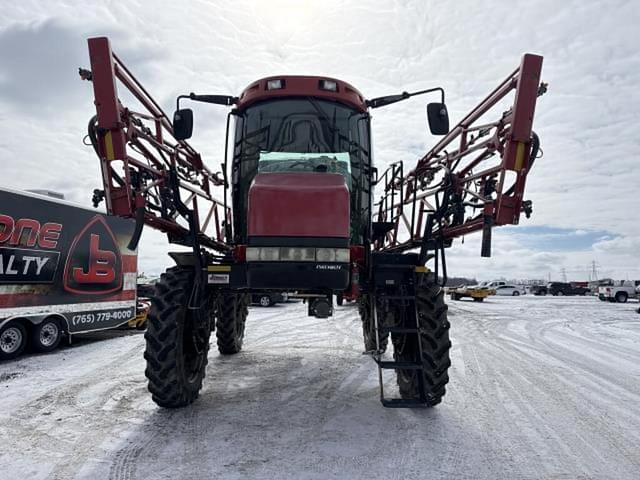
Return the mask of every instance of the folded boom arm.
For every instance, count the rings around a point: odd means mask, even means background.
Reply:
[[[532,129],[532,125],[537,97],[546,91],[546,85],[540,83],[542,56],[525,54],[519,67],[509,76],[425,155],[419,159],[414,169],[405,174],[402,162],[393,163],[380,177],[378,184],[383,186],[382,196],[375,209],[376,218],[374,223],[375,249],[385,251],[400,252],[418,248],[437,249],[449,246],[452,239],[479,230],[483,231],[482,256],[490,256],[491,229],[495,226],[518,223],[521,211],[529,216],[532,203],[522,200],[527,175],[539,150],[539,141]],[[511,105],[498,120],[486,121],[487,113],[511,94],[513,98]]]
[[[212,173],[203,163],[199,154],[186,142],[175,139],[172,125],[167,115],[112,51],[108,38],[101,37],[88,39],[91,70],[80,70],[81,78],[92,81],[97,115],[89,123],[89,138],[101,161],[104,190],[95,191],[94,203],[104,198],[109,214],[136,218],[139,224],[138,235],[143,223],[167,233],[171,242],[192,246],[201,245],[222,252],[228,250],[227,242],[231,235],[231,209],[227,206],[223,188],[227,182],[223,174]],[[137,101],[142,111],[138,112],[123,106],[118,94],[118,86]],[[213,196],[215,187],[224,195],[225,200],[218,200]]]

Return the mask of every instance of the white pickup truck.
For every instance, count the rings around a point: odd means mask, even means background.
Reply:
[[[640,298],[640,295],[637,290],[640,285],[640,281],[622,281],[618,282],[615,282],[611,285],[602,286],[598,287],[598,298],[602,301],[606,301],[624,303],[629,299],[634,298]]]

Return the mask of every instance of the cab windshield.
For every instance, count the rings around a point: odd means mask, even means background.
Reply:
[[[251,106],[240,112],[235,112],[235,133],[232,168],[232,184],[234,208],[235,212],[246,212],[248,191],[255,175],[260,172],[288,172],[337,173],[343,175],[350,192],[351,226],[351,243],[361,244],[367,231],[370,214],[370,172],[371,164],[368,114],[360,112],[337,102],[310,97],[299,97],[264,101]],[[246,240],[246,215],[237,215],[233,220],[238,242]]]
[[[343,176],[350,191],[352,182],[350,157],[348,152],[328,153],[274,152],[260,152],[258,164],[258,173],[284,172],[287,173],[302,172],[313,173],[336,173]]]

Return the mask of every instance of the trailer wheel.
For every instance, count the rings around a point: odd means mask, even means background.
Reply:
[[[216,334],[218,350],[222,354],[226,355],[238,353],[242,348],[245,330],[245,325],[248,312],[248,305],[250,301],[250,295],[243,293],[225,293],[218,296],[218,306],[216,309]]]
[[[373,302],[370,296],[366,294],[364,294],[360,297],[358,306],[359,312],[362,322],[363,333],[365,348],[366,352],[375,351],[378,349],[376,341],[375,328],[373,314]],[[380,348],[381,352],[385,352],[387,348],[389,333],[385,332],[380,335]],[[384,318],[378,317],[379,322],[384,323]]]
[[[415,316],[417,312],[420,331],[419,337],[422,349],[422,358],[420,358],[417,340],[418,336],[414,334],[392,334],[392,339],[394,347],[394,359],[399,362],[416,362],[422,364],[422,370],[397,370],[397,383],[402,398],[414,400],[423,398],[428,406],[434,406],[440,403],[446,391],[445,387],[449,380],[448,369],[451,364],[449,354],[451,343],[449,339],[449,332],[450,324],[447,318],[447,306],[444,301],[444,292],[439,286],[431,284],[423,284],[417,288],[416,297],[416,309],[398,309],[398,314],[402,315],[401,322],[404,326],[415,328]],[[422,375],[422,392],[420,391],[421,383],[418,375]]]
[[[31,344],[36,351],[43,352],[50,352],[57,348],[62,338],[62,330],[60,326],[60,322],[55,318],[51,317],[46,319],[41,323],[37,325],[33,328],[31,339]]]
[[[148,388],[155,403],[164,408],[176,408],[185,406],[191,403],[198,397],[205,374],[209,347],[210,325],[210,312],[203,312],[200,322],[196,315],[196,311],[187,309],[194,282],[194,273],[192,269],[173,267],[167,270],[156,284],[149,313],[147,330],[145,334],[146,346],[144,357],[147,362],[145,373],[148,379]]]
[[[0,330],[0,360],[6,360],[14,358],[20,355],[25,349],[27,342],[27,331],[24,325],[20,321],[14,320],[4,325]]]

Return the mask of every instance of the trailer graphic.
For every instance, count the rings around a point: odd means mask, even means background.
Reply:
[[[36,350],[47,351],[56,348],[62,336],[115,327],[125,323],[136,315],[136,298],[137,252],[126,247],[134,231],[134,222],[127,219],[112,217],[50,197],[0,188],[0,359],[12,358],[22,353],[29,341]]]

